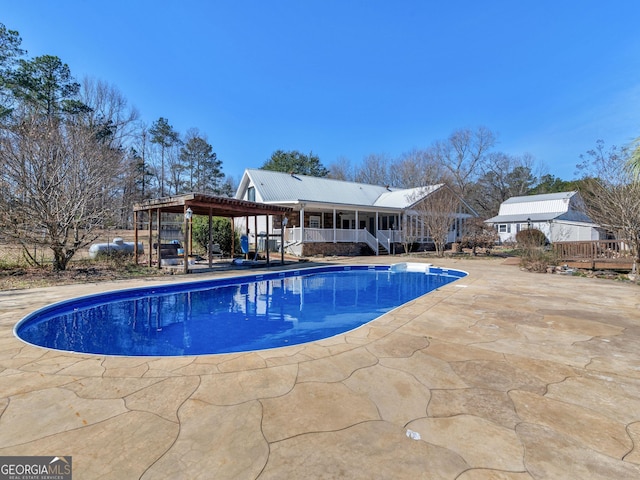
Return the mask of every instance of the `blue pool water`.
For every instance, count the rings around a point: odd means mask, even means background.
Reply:
[[[18,337],[31,344],[60,350],[96,354],[138,356],[171,356],[213,354],[257,350],[298,344],[325,338],[354,329],[399,306],[466,275],[460,271],[431,268],[429,272],[396,271],[390,266],[352,266],[348,267],[325,267],[231,278],[175,284],[165,286],[123,290],[73,299],[46,307],[31,314],[16,325],[15,332]]]

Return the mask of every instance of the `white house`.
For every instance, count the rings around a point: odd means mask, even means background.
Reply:
[[[355,255],[367,252],[376,254],[400,251],[405,241],[423,246],[431,241],[416,207],[430,195],[448,187],[442,184],[410,189],[397,189],[386,186],[380,186],[250,168],[243,173],[235,198],[294,208],[293,213],[285,220],[284,233],[278,217],[258,217],[235,220],[236,229],[248,235],[250,243],[255,244],[257,235],[258,245],[268,231],[270,248],[279,247],[279,238],[283,238],[286,252],[299,256],[303,255],[326,254]],[[451,227],[448,240],[453,243],[460,238],[464,219],[476,215],[461,201],[457,212],[451,212]]]
[[[589,218],[585,212],[583,200],[577,191],[558,193],[513,197],[503,202],[500,206],[498,215],[485,221],[485,223],[492,225],[497,229],[501,242],[515,242],[517,233],[523,229],[534,228],[543,232],[551,243],[561,241],[579,241],[600,240],[604,237],[602,229]]]

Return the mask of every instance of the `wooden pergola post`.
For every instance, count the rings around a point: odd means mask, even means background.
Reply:
[[[210,206],[209,210],[208,221],[208,267],[212,269],[213,261],[212,245],[213,239],[213,234],[212,230],[213,226],[213,219],[212,210]]]
[[[134,230],[134,260],[136,266],[138,263],[138,254],[139,256],[138,247],[138,212],[134,210],[133,214]]]
[[[258,221],[257,219],[258,215],[254,215],[254,236],[255,242],[254,240],[255,249],[254,256],[253,260],[257,260],[258,254]]]
[[[270,233],[269,216],[267,215],[265,216],[266,220],[266,241],[265,245],[266,255],[266,260],[267,268],[270,264],[270,258],[269,245]]]
[[[157,208],[156,212],[157,216],[157,244],[156,242],[157,248],[157,268],[161,270],[161,225],[162,227],[161,218],[161,209]]]
[[[153,223],[151,211],[150,210],[147,212],[148,216],[148,246],[149,250],[148,257],[148,267],[150,268],[152,267],[153,247],[152,235],[153,227]]]
[[[236,257],[234,257],[235,251],[235,232],[234,217],[231,217],[231,222],[230,226],[231,230],[231,249],[230,256],[232,260]]]
[[[189,269],[189,264],[188,266],[190,251],[190,230],[191,210],[185,203],[184,208],[184,232],[183,255],[184,255],[183,259],[184,273],[188,275]]]

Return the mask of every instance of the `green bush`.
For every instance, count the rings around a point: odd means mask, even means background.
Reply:
[[[231,256],[232,240],[232,236],[231,221],[227,218],[217,217],[213,217],[212,222],[212,243],[220,245],[221,250],[225,256]],[[192,231],[192,235],[194,246],[198,247],[202,253],[206,254],[209,237],[209,224],[208,217],[199,216],[193,218]],[[240,242],[237,232],[234,232],[235,238],[234,242],[235,248],[235,253],[240,253]]]

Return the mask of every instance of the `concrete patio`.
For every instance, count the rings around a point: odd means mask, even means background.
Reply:
[[[139,285],[185,280],[182,276],[155,279],[0,292],[0,455],[72,455],[74,479],[262,479],[301,478],[460,479],[640,479],[640,287],[630,283],[524,272],[500,259],[445,259],[435,264],[469,271],[469,276],[412,302],[348,334],[309,344],[256,352],[195,357],[110,357],[63,353],[29,346],[14,337],[11,328],[26,314],[49,303],[84,294]],[[343,263],[393,263],[407,259],[387,257],[339,260]]]

